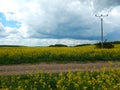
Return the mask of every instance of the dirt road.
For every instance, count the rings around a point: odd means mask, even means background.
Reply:
[[[95,63],[67,63],[63,64],[53,63],[46,64],[48,63],[31,64],[14,65],[4,65],[0,66],[0,75],[14,75],[12,74],[16,75],[27,74],[33,73],[37,73],[42,71],[43,72],[50,72],[54,73],[61,72],[74,71],[78,71],[93,70],[98,70],[102,68],[103,67],[107,67],[108,69],[111,63],[111,67],[116,68],[118,68],[119,67],[120,69],[120,62],[112,62],[112,65],[111,62],[97,62]]]

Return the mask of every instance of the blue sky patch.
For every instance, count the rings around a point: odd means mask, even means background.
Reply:
[[[11,27],[14,28],[19,28],[20,27],[18,22],[17,21],[9,20],[11,21],[6,20],[6,18],[4,14],[0,12],[0,23],[1,23],[5,26]]]

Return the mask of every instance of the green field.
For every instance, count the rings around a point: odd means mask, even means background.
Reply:
[[[16,75],[8,76],[0,76],[0,90],[120,90],[120,68],[112,69],[111,67],[108,72],[106,69],[107,68],[103,68],[99,71],[81,72],[72,72],[62,73],[62,72],[57,74],[47,73],[40,73],[36,74],[20,75],[14,76]]]
[[[115,61],[115,60],[119,61],[120,59],[120,45],[115,45],[115,48],[111,49],[98,49],[94,47],[96,46],[92,45],[88,45],[90,46],[73,47],[1,47],[0,50],[0,64],[13,64],[30,63],[47,62],[72,62],[76,61],[81,62],[85,62],[90,61],[88,62],[101,61],[111,61],[109,60]]]

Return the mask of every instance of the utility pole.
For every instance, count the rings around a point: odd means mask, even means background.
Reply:
[[[99,18],[100,18],[101,22],[101,48],[103,48],[103,39],[104,41],[103,34],[103,18],[108,16],[108,14],[104,15],[103,14],[99,15],[94,15]]]

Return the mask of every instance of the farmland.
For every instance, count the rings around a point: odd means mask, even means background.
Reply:
[[[119,65],[120,55],[120,45],[115,45],[115,48],[111,49],[98,49],[94,47],[96,46],[90,45],[89,46],[75,47],[1,47],[0,50],[0,63],[3,67],[5,64],[7,69],[7,65],[11,66],[11,64],[20,64],[24,65],[29,63],[33,64],[42,62],[47,63],[55,62],[54,63],[63,63],[64,66],[64,63],[77,62],[81,62],[85,63],[90,62],[94,62],[103,61],[103,63],[109,61],[109,67],[103,67],[98,70],[87,70],[87,66],[86,68],[85,66],[86,70],[82,71],[76,70],[78,71],[72,72],[73,71],[61,72],[54,73],[50,72],[43,72],[39,68],[39,72],[35,74],[31,73],[28,73],[24,75],[11,75],[3,76],[5,75],[0,75],[0,90],[119,90],[120,88],[120,66],[118,66],[115,68],[112,67],[112,62],[117,61]]]
[[[94,71],[78,72],[70,72],[70,71],[66,73],[55,73],[57,74],[49,73],[44,73],[40,72],[37,74],[18,75],[4,76],[0,76],[0,90],[120,90],[120,68],[112,69],[110,66],[108,71],[105,67],[98,71]]]
[[[111,49],[98,49],[93,45],[88,45],[90,46],[74,47],[1,47],[0,50],[0,63],[1,65],[8,64],[16,64],[31,63],[48,62],[56,62],[60,63],[71,62],[87,62],[104,61],[115,61],[115,60],[119,61],[120,59],[120,45],[115,45],[115,48]]]

